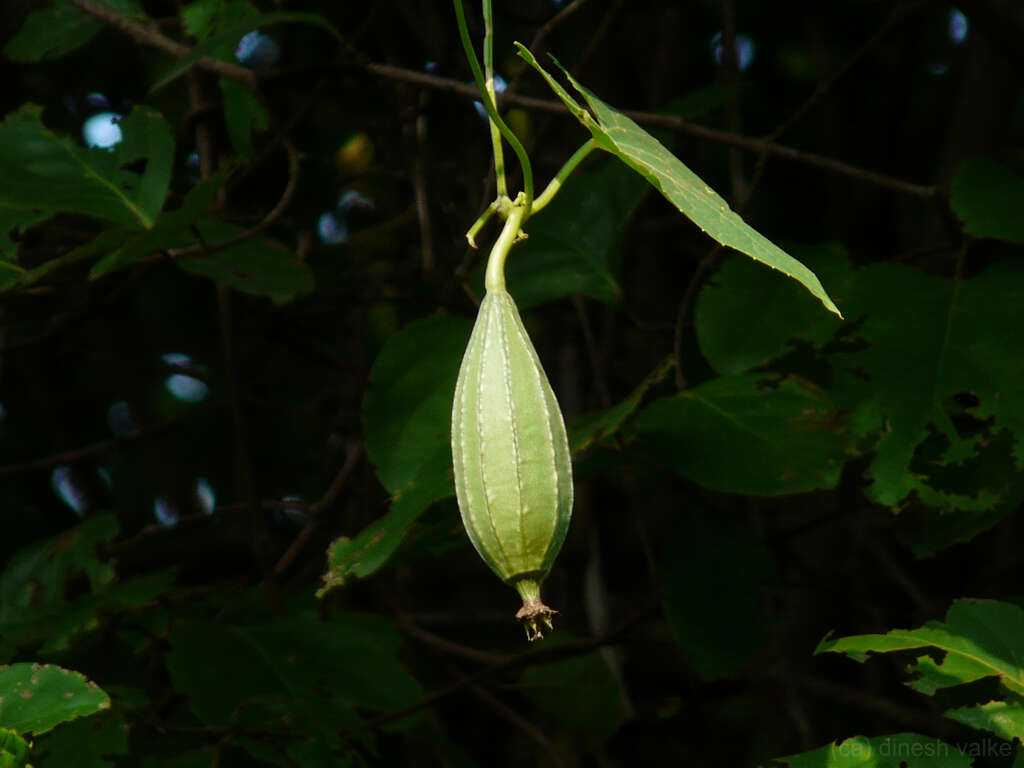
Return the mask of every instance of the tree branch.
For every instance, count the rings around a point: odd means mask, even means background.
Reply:
[[[70,4],[88,14],[136,40],[140,44],[157,49],[176,58],[182,58],[192,53],[192,49],[164,35],[156,29],[115,11],[92,0],[69,0]],[[209,57],[200,57],[194,66],[212,73],[241,83],[255,89],[257,79],[254,72],[242,66]]]
[[[676,116],[646,112],[623,111],[638,124],[666,128],[675,132],[739,148],[754,153],[766,153],[816,167],[920,198],[930,199],[940,195],[938,187],[919,185],[846,163],[835,159],[776,143],[768,139],[749,137],[694,123]],[[479,99],[476,88],[458,80],[388,65],[371,63],[364,66],[366,71],[378,77],[407,82],[473,99]],[[567,116],[569,112],[561,102],[506,93],[497,97],[498,106],[515,106]]]

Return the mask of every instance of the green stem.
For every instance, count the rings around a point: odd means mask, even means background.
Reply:
[[[494,85],[493,40],[493,13],[491,0],[482,0],[482,8],[485,27],[484,48],[484,71],[486,91],[492,102],[496,102],[496,93]],[[507,189],[500,130],[494,120],[488,117],[491,136],[496,177],[496,185],[497,195],[499,199],[507,196]]]
[[[574,153],[553,178],[542,193],[535,199],[530,213],[535,213],[545,207],[554,197],[572,172],[598,145],[595,139],[591,138]]]
[[[496,200],[490,204],[478,218],[467,232],[465,236],[470,246],[475,249],[477,248],[475,237],[491,217],[500,210],[500,200]]]
[[[528,216],[533,203],[534,195],[532,168],[525,150],[512,131],[498,114],[494,100],[486,87],[484,76],[472,45],[461,0],[453,0],[461,41],[468,61],[473,72],[475,82],[480,93],[483,105],[492,122],[497,125],[500,132],[516,154],[522,169],[524,186],[525,200],[524,207],[526,212],[524,218]]]
[[[488,261],[485,277],[485,287],[488,292],[505,290],[504,265],[508,254],[513,244],[520,238],[521,226],[527,215],[527,208],[525,204],[525,196],[521,193],[510,211],[503,228],[492,248]]]

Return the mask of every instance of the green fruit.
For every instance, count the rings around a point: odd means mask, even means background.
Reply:
[[[478,316],[460,368],[453,407],[452,446],[456,492],[464,526],[477,552],[501,579],[518,590],[524,602],[516,617],[523,622],[530,640],[542,636],[539,621],[551,626],[552,610],[542,602],[539,589],[564,541],[570,520],[573,498],[571,461],[562,413],[512,298],[503,288],[489,290],[480,306]]]

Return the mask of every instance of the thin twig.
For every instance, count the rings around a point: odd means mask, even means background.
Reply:
[[[673,131],[759,153],[763,152],[813,166],[920,198],[931,199],[940,193],[936,187],[915,184],[819,155],[778,144],[768,139],[751,138],[693,123],[675,116],[644,112],[626,111],[626,115],[640,124],[667,128]],[[76,7],[130,35],[140,43],[159,49],[179,58],[191,54],[191,49],[132,19],[89,0],[70,0]],[[370,62],[351,46],[346,45],[346,53],[362,70],[379,77],[408,82],[478,100],[479,92],[475,87],[454,79],[441,77],[418,71]],[[197,67],[240,82],[254,88],[257,81],[253,72],[237,65],[204,57],[196,61]],[[497,98],[499,106],[514,105],[545,112],[569,114],[562,102],[533,98],[507,92]]]
[[[841,685],[817,677],[804,676],[796,678],[795,682],[801,687],[842,704],[851,704],[872,713],[879,713],[907,725],[929,729],[935,727],[936,719],[925,713],[910,709],[880,696],[874,695],[852,687]]]
[[[916,2],[897,6],[884,24],[850,57],[828,78],[819,84],[807,99],[787,118],[778,125],[765,139],[775,143],[806,117],[827,94],[831,93],[836,84],[845,77],[883,40],[896,28],[920,10],[934,2],[934,0],[920,0]],[[742,204],[746,206],[763,176],[770,153],[763,150],[759,155],[752,178]]]
[[[807,164],[920,198],[929,199],[939,195],[937,187],[918,185],[830,158],[779,144],[766,139],[748,137],[691,122],[677,116],[638,111],[624,111],[623,113],[639,124],[666,128],[673,131],[758,153],[762,152]],[[470,98],[479,99],[479,93],[474,87],[457,80],[389,65],[368,64],[365,71],[380,77],[408,82]],[[569,115],[568,109],[561,102],[511,94],[507,92],[497,97],[498,105],[502,107],[512,105],[562,115]]]
[[[0,467],[0,478],[41,469],[45,469],[104,454],[135,441],[161,433],[185,419],[184,415],[179,417],[149,426],[139,428],[135,433],[129,436],[110,438],[77,448],[48,456],[7,465]],[[217,405],[210,403],[206,407]]]
[[[567,5],[556,15],[543,25],[539,29],[530,43],[530,51],[536,51],[544,40],[558,27],[585,5],[588,0],[575,0]]]
[[[468,686],[471,692],[487,705],[504,720],[518,729],[542,748],[552,763],[560,768],[565,764],[554,746],[539,728],[527,720],[512,708],[502,702],[480,685],[475,683],[469,683]]]
[[[427,124],[426,113],[429,100],[429,91],[421,90],[419,96],[419,111],[414,124],[414,134],[415,144],[412,177],[420,236],[422,268],[424,275],[430,275],[434,269],[433,235],[428,203],[426,165],[427,137]]]
[[[362,454],[361,444],[356,444],[349,452],[345,462],[321,499],[309,507],[308,514],[308,522],[292,543],[279,559],[274,568],[274,573],[280,577],[287,569],[306,544],[319,525],[323,512],[332,506],[356,467]]]
[[[589,0],[573,0],[558,13],[541,26],[530,43],[529,48],[532,52],[536,52],[544,41],[553,31],[567,20]],[[507,91],[515,92],[528,69],[524,66],[515,76],[508,86]]]
[[[455,642],[440,636],[423,628],[403,613],[398,612],[395,617],[395,625],[400,631],[417,640],[425,645],[445,653],[489,665],[499,665],[511,663],[512,657],[507,655],[478,649]]]
[[[249,508],[248,523],[252,547],[261,566],[266,567],[266,543],[269,537],[260,507],[260,502],[255,489],[249,435],[242,390],[234,331],[234,319],[231,306],[232,290],[227,284],[218,283],[216,287],[221,329],[223,357],[233,424],[236,482],[242,496],[247,500]],[[208,122],[203,120],[196,123],[196,140],[202,179],[209,180],[217,171],[217,154],[212,131]],[[188,91],[193,108],[203,103],[203,75],[195,70],[188,72]],[[197,228],[193,227],[202,255],[209,256],[208,246],[201,236]]]
[[[560,645],[527,650],[501,663],[486,667],[472,675],[430,692],[413,704],[370,718],[363,723],[368,727],[376,727],[405,717],[418,711],[431,707],[438,701],[467,687],[497,674],[536,664],[547,663],[579,656],[607,645],[617,643],[636,625],[657,613],[658,603],[653,601],[638,610],[624,622],[606,634],[598,637],[564,643]]]
[[[574,294],[571,299],[577,315],[594,375],[594,384],[603,409],[611,407],[611,399],[602,361],[582,297],[578,294]]]
[[[97,19],[132,37],[137,42],[164,52],[176,58],[182,58],[192,53],[192,49],[164,35],[156,29],[98,3],[93,0],[68,0],[71,4]],[[208,57],[201,57],[195,63],[195,67],[238,82],[255,89],[257,80],[254,72],[236,64]]]
[[[201,243],[185,248],[168,250],[167,254],[170,258],[175,259],[196,255],[201,253],[205,255],[237,245],[261,234],[282,215],[293,199],[299,180],[301,158],[293,143],[285,136],[281,136],[281,142],[288,156],[288,179],[285,189],[274,208],[255,226],[245,231],[221,241],[205,244]]]

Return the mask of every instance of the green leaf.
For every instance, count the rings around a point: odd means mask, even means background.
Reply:
[[[384,487],[393,493],[415,481],[425,465],[440,466],[439,456],[450,466],[450,428],[452,404],[458,371],[473,325],[464,317],[435,316],[413,322],[387,340],[372,367],[363,409],[367,453]]]
[[[942,662],[936,662],[929,656],[920,656],[907,670],[917,676],[906,684],[919,692],[931,695],[938,690],[994,676],[1007,688],[1018,694],[1024,694],[1024,611],[1018,606],[1004,602],[976,600],[956,600],[947,613],[945,624],[933,621],[916,630],[895,629],[884,635],[862,635],[822,641],[814,653],[832,652],[845,654],[860,662],[866,661],[871,653],[881,653],[931,647],[946,651]]]
[[[102,716],[71,722],[53,731],[37,742],[35,749],[49,753],[45,760],[45,768],[108,768],[114,764],[106,756],[128,754],[128,726],[121,716]]]
[[[787,765],[791,768],[971,768],[973,761],[957,747],[932,737],[909,733],[874,737],[854,736],[802,754],[779,758],[774,763]]]
[[[962,160],[953,179],[951,205],[963,223],[965,232],[976,237],[994,238],[1024,246],[1024,218],[1020,215],[1024,207],[1024,178],[988,158],[976,157]]]
[[[871,499],[885,505],[898,505],[914,490],[928,487],[927,479],[910,471],[911,458],[932,430],[948,442],[948,449],[935,461],[960,462],[976,453],[975,436],[961,437],[948,409],[948,399],[960,393],[974,394],[979,404],[966,410],[981,420],[994,419],[995,428],[1012,431],[1018,468],[1024,460],[1024,364],[1017,352],[1024,329],[1019,308],[1024,300],[1024,265],[1014,262],[996,264],[969,281],[942,280],[899,265],[878,265],[855,273],[844,304],[851,318],[866,317],[856,334],[868,344],[861,350],[842,356],[842,366],[868,376],[867,393],[883,422],[876,426],[881,434],[868,475],[875,483],[866,491]],[[950,506],[988,507],[998,501],[998,490],[980,489],[976,501],[949,499]],[[942,499],[933,494],[928,498],[937,503]]]
[[[804,340],[820,346],[831,339],[841,322],[835,316],[823,316],[816,301],[784,276],[763,270],[748,259],[729,257],[700,292],[695,307],[696,335],[703,355],[717,372],[724,375],[740,373],[759,366],[790,351],[792,340]],[[842,246],[829,244],[794,251],[821,275],[841,299],[850,277],[850,267]]]
[[[23,268],[14,263],[16,255],[17,247],[11,238],[12,234],[19,233],[25,229],[47,218],[47,214],[38,211],[0,207],[0,281],[4,280],[9,272],[15,276],[25,273]]]
[[[3,54],[14,61],[37,61],[58,59],[86,44],[105,27],[104,23],[72,5],[66,0],[58,0],[52,7],[32,12],[19,31],[4,47]],[[97,4],[127,16],[146,17],[137,0],[97,0]]]
[[[398,548],[413,523],[433,502],[454,494],[450,440],[451,411],[456,377],[472,326],[464,317],[438,316],[418,320],[388,339],[373,366],[363,408],[367,451],[383,486],[393,494],[389,512],[369,525],[353,539],[343,536],[333,542],[328,551],[328,565],[318,597],[345,583],[351,576],[364,577],[376,572]]]
[[[397,659],[402,639],[390,623],[380,617],[342,612],[326,622],[305,615],[286,617],[270,623],[248,626],[235,626],[195,621],[179,624],[171,634],[167,662],[176,690],[188,696],[194,713],[209,726],[227,726],[242,708],[249,711],[256,704],[251,716],[264,720],[271,716],[279,720],[275,729],[290,721],[300,733],[323,728],[360,727],[355,708],[385,712],[412,704],[424,694],[422,688]]]
[[[20,768],[26,764],[29,756],[29,744],[18,734],[12,730],[0,728],[0,768]]]
[[[179,208],[161,213],[151,229],[141,230],[126,228],[106,232],[91,243],[67,255],[66,261],[76,261],[91,257],[97,252],[106,252],[93,266],[89,273],[90,279],[96,279],[114,270],[133,264],[165,249],[192,246],[198,242],[191,230],[196,221],[204,215],[227,179],[227,174],[221,174],[198,184],[187,193]]]
[[[79,673],[51,665],[20,663],[0,668],[0,727],[12,729],[22,734],[43,734],[65,721],[93,714],[110,706],[109,696]]]
[[[506,265],[507,287],[521,310],[548,301],[574,294],[585,294],[601,301],[612,302],[621,300],[621,290],[617,280],[622,240],[633,212],[650,188],[642,180],[618,162],[606,162],[594,170],[578,170],[572,174],[552,202],[527,222],[528,239],[514,248]],[[485,263],[481,264],[474,277],[475,286],[482,292]]]
[[[389,511],[362,530],[353,540],[344,536],[335,540],[328,549],[328,567],[323,576],[323,584],[316,594],[319,599],[333,589],[343,586],[351,577],[364,578],[373,574],[386,563],[404,541],[411,527],[428,507],[436,501],[454,495],[450,454],[438,452],[422,466],[416,478],[394,492]]]
[[[737,525],[725,517],[697,509],[681,511],[664,545],[658,568],[665,616],[676,642],[701,679],[711,682],[737,672],[763,644],[768,635],[769,624],[760,606],[760,594],[766,585],[777,585],[778,576],[771,554],[761,539],[745,527]]]
[[[210,33],[221,10],[221,0],[196,0],[182,8],[180,14],[185,31],[191,36],[199,40],[205,39]]]
[[[153,92],[165,86],[187,71],[203,56],[222,57],[224,51],[233,51],[241,37],[252,30],[283,23],[295,23],[315,26],[325,30],[339,42],[345,42],[337,29],[322,15],[313,13],[283,11],[263,14],[253,17],[239,20],[231,19],[229,23],[222,24],[188,54],[176,60],[171,66],[149,90]]]
[[[743,374],[712,380],[673,397],[656,400],[641,411],[633,425],[640,449],[684,476],[708,488],[725,492],[767,495],[795,493],[836,486],[844,461],[836,433],[835,405],[812,386],[793,378],[769,383],[762,376]]]
[[[539,72],[574,115],[592,134],[601,148],[615,155],[645,178],[682,212],[715,240],[773,268],[801,283],[832,312],[841,317],[839,310],[828,296],[815,274],[747,224],[706,184],[658,141],[623,114],[606,104],[581,85],[563,68],[565,75],[576,90],[582,95],[593,112],[596,120],[571,97],[539,64],[525,47],[516,42],[519,55]]]
[[[647,391],[652,387],[660,383],[674,366],[673,357],[668,357],[650,374],[622,401],[606,410],[590,414],[585,414],[578,418],[570,425],[569,434],[571,452],[575,454],[585,450],[596,443],[606,440],[619,431],[623,425],[639,406]]]
[[[99,558],[97,548],[117,535],[118,525],[113,516],[105,514],[90,518],[78,526],[50,540],[32,546],[15,554],[0,578],[0,661],[10,658],[17,648],[42,643],[39,653],[46,654],[66,650],[76,635],[99,626],[100,616],[106,613],[122,613],[151,602],[169,590],[174,579],[173,571],[154,571],[120,584],[114,584],[115,573],[110,565]],[[84,582],[88,582],[91,592],[79,594]]]
[[[31,546],[12,557],[0,579],[0,628],[8,621],[15,621],[26,609],[63,604],[67,582],[80,575],[85,575],[94,591],[103,587],[114,579],[114,571],[109,565],[99,560],[96,550],[100,544],[109,541],[117,534],[119,527],[114,515],[102,514],[91,518],[51,540]]]
[[[966,707],[945,711],[945,716],[976,729],[991,731],[1007,741],[1024,740],[1024,704],[1018,702],[1014,703],[995,700],[982,705]]]
[[[597,651],[573,658],[529,667],[525,670],[516,687],[529,697],[540,709],[553,715],[565,727],[599,740],[608,739],[618,730],[625,718],[620,687],[604,657]],[[546,642],[555,646],[569,639],[563,636],[557,642],[554,637]]]
[[[265,131],[269,125],[269,118],[263,106],[250,89],[236,81],[220,78],[220,87],[224,97],[224,115],[228,134],[235,152],[246,160],[252,161],[254,155],[251,133]]]
[[[41,107],[26,105],[18,112],[10,114],[0,126],[0,210],[34,211],[50,214],[63,211],[82,213],[122,225],[150,228],[162,207],[170,179],[174,145],[167,122],[149,107],[136,107],[120,124],[124,139],[111,150],[82,148],[68,138],[55,135],[41,123]],[[130,169],[139,160],[145,160],[145,170],[140,173]]]
[[[313,273],[305,263],[299,261],[297,255],[282,244],[269,238],[256,236],[235,245],[215,250],[208,255],[201,255],[178,258],[176,262],[185,271],[225,284],[245,293],[270,297],[277,304],[285,303],[298,296],[310,293],[314,287]],[[198,222],[198,228],[205,242],[212,245],[243,233],[243,229],[215,219],[207,219]]]

